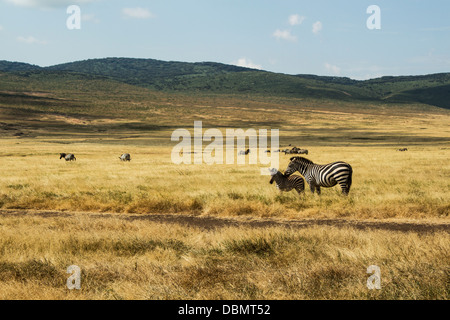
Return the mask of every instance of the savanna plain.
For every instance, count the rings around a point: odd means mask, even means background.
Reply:
[[[154,91],[111,81],[82,79],[47,83],[43,81],[22,83],[20,78],[9,77],[2,82],[0,106],[0,299],[448,299],[450,286],[449,224],[450,200],[450,110],[419,104],[341,101],[330,99],[266,96],[262,94],[195,94]],[[217,128],[225,134],[226,128],[280,129],[280,149],[289,145],[308,149],[308,159],[321,164],[342,160],[353,166],[353,183],[349,196],[342,196],[338,187],[323,188],[320,196],[311,193],[307,186],[304,195],[299,196],[294,191],[282,193],[269,183],[270,177],[260,174],[261,165],[173,164],[170,151],[177,144],[170,139],[174,129],[185,128],[192,132],[194,121],[202,121],[204,129]],[[81,268],[81,290],[69,290],[66,285],[70,264]],[[367,267],[377,264],[381,271],[381,289],[369,290]],[[285,170],[291,156],[279,152],[280,170]],[[77,160],[68,162],[58,158],[60,152],[75,153]],[[131,154],[131,162],[121,162],[118,157],[126,152]],[[188,217],[198,219],[196,224],[185,223]],[[384,227],[370,228],[371,223],[378,223]],[[409,230],[394,227],[408,224]],[[305,222],[300,228],[292,222]],[[202,225],[201,220],[216,222]],[[405,146],[409,151],[396,151]],[[354,224],[368,227],[355,228]]]

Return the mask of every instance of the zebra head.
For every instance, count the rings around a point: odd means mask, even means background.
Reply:
[[[287,167],[284,174],[285,176],[289,176],[293,174],[293,173],[297,171],[301,174],[304,175],[308,166],[313,164],[313,162],[305,158],[301,157],[290,157],[290,162]]]
[[[269,171],[271,176],[273,176],[277,174],[278,170],[275,168],[268,168]]]
[[[60,158],[58,159],[61,159],[66,157],[66,153],[60,153]]]

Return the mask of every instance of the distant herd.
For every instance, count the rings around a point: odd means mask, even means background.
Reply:
[[[297,147],[292,147],[290,150],[289,148],[283,149],[279,149],[273,152],[284,152],[286,156],[286,154],[308,154],[308,150],[304,149],[301,149]],[[270,153],[272,151],[268,150],[264,152]]]
[[[70,153],[60,153],[60,159],[64,158],[66,162],[67,161],[76,161],[76,158],[74,154]],[[124,153],[118,158],[122,161],[130,161],[131,159],[131,157],[129,153]]]
[[[277,188],[281,191],[287,191],[296,190],[299,195],[303,194],[305,189],[304,178],[309,186],[312,193],[317,192],[320,196],[320,187],[332,187],[339,184],[344,195],[348,195],[351,187],[353,170],[349,163],[338,161],[323,165],[316,164],[309,160],[303,157],[296,156],[290,158],[290,162],[284,174],[274,168],[269,169],[271,177],[270,184],[276,183]],[[293,148],[279,149],[273,152],[284,152],[285,154],[308,154],[308,150],[292,147]],[[60,153],[60,159],[65,159],[65,161],[76,161],[75,155],[71,153]],[[131,155],[128,153],[124,153],[118,158],[122,161],[131,161]],[[246,155],[250,153],[250,149],[238,152],[241,155]],[[401,148],[396,150],[403,152],[409,150],[406,148]],[[301,175],[293,175],[297,170]],[[269,149],[264,152],[270,152]]]

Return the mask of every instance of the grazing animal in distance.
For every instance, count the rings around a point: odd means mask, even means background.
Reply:
[[[408,151],[408,149],[406,148],[401,148],[396,151]]]
[[[64,153],[60,153],[60,159],[64,158],[66,162],[67,161],[76,161],[76,159],[75,155],[70,153],[68,154]]]
[[[293,147],[292,149],[285,149],[281,151],[285,153],[285,155],[288,154],[308,154],[308,150],[304,149],[301,149],[297,147]]]
[[[298,193],[300,195],[304,194],[305,185],[303,177],[296,175],[292,175],[288,177],[282,174],[281,172],[274,168],[269,169],[269,170],[272,177],[270,181],[270,185],[271,183],[272,185],[275,180],[277,188],[281,191],[290,191],[294,188]]]
[[[239,155],[246,155],[250,153],[250,149],[245,150],[247,151],[240,150],[242,151],[239,151]]]
[[[284,174],[286,176],[291,176],[296,170],[303,176],[310,187],[312,194],[316,191],[320,196],[320,187],[332,187],[339,183],[344,195],[348,195],[352,182],[352,175],[353,171],[351,165],[343,161],[339,161],[323,165],[313,163],[311,160],[301,157],[292,157],[288,166]]]
[[[130,161],[131,159],[131,157],[129,153],[125,153],[123,154],[118,158],[122,161]]]

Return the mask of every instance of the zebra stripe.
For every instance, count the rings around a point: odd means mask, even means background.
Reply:
[[[296,175],[292,175],[288,177],[284,175],[279,171],[275,169],[276,171],[271,172],[272,177],[270,181],[270,185],[271,183],[272,185],[275,180],[277,188],[281,191],[286,191],[286,192],[290,191],[294,189],[301,195],[304,191],[305,187],[304,180],[301,176]]]
[[[339,161],[323,165],[315,164],[311,161],[302,157],[292,157],[288,166],[284,174],[285,176],[289,176],[297,171],[303,176],[309,185],[312,192],[316,191],[320,195],[320,187],[332,187],[339,183],[342,190],[342,193],[346,195],[349,193],[352,182],[352,167],[347,163]]]

